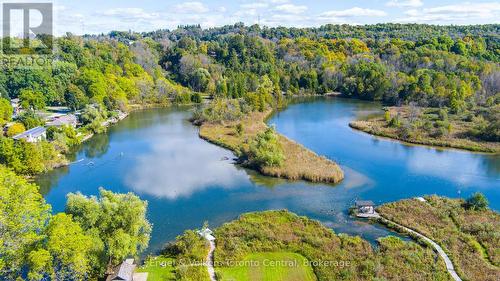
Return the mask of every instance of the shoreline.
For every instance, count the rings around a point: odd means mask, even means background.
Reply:
[[[132,104],[127,112],[123,112],[124,114],[115,118],[109,118],[104,121],[102,125],[107,129],[128,117],[130,113],[137,111],[158,108],[164,108],[171,107],[173,104],[164,104],[166,105],[158,104],[143,105],[137,104]],[[29,179],[33,179],[38,176],[42,175],[59,168],[67,167],[74,163],[69,160],[64,156],[60,163],[58,163],[49,169],[39,174],[27,176],[25,177]],[[83,135],[79,145],[83,144],[89,140],[97,134],[91,132],[89,134]]]
[[[477,146],[471,146],[463,144],[458,144],[451,141],[432,139],[424,139],[418,140],[402,138],[394,134],[393,134],[379,130],[374,130],[373,126],[374,126],[376,121],[372,120],[355,120],[348,123],[351,129],[377,137],[399,142],[404,144],[411,145],[427,147],[436,149],[451,150],[457,150],[465,152],[477,153],[493,155],[498,155],[500,152],[498,149],[494,149],[489,147]],[[479,143],[475,142],[473,143],[476,145]]]
[[[256,171],[263,175],[291,180],[302,180],[315,183],[337,183],[343,180],[344,174],[339,165],[333,161],[317,154],[298,143],[278,133],[279,138],[285,155],[285,161],[281,167],[246,167]],[[240,120],[236,121],[232,121],[220,124],[207,122],[201,124],[199,131],[199,137],[209,142],[232,151],[241,158],[245,155],[244,150],[248,146],[250,139],[267,129],[268,125],[264,122],[276,112],[272,109],[265,112],[252,112]],[[242,124],[243,132],[240,136],[234,133],[236,124]]]

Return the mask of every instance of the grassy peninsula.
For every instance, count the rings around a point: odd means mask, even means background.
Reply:
[[[458,273],[463,280],[476,280],[491,281],[498,280],[500,276],[500,214],[487,209],[484,203],[479,207],[474,207],[475,202],[484,202],[480,195],[476,195],[467,201],[433,196],[426,197],[426,202],[413,199],[386,204],[378,208],[378,212],[384,217],[404,226],[414,230],[430,238],[441,246],[451,259]]]
[[[287,281],[306,280],[450,280],[443,263],[430,247],[412,242],[407,242],[392,236],[379,239],[377,248],[372,247],[367,241],[361,238],[335,233],[318,222],[305,217],[301,217],[284,210],[243,214],[234,221],[225,224],[215,230],[216,244],[214,259],[215,269],[218,280]],[[151,259],[142,270],[159,273],[153,266],[155,260],[166,260],[175,261],[162,268],[165,273],[174,272],[176,280],[209,280],[204,262],[208,251],[208,243],[192,231],[188,231],[183,235],[178,237],[176,242],[167,246],[162,256]]]
[[[500,153],[500,142],[495,141],[498,136],[498,112],[494,113],[489,113],[491,121],[489,126],[485,121],[480,112],[471,112],[459,114],[449,114],[447,109],[425,108],[420,108],[413,106],[404,106],[402,107],[387,107],[384,116],[372,116],[364,120],[353,121],[349,125],[353,128],[373,135],[391,138],[410,143],[417,144],[461,149],[479,152],[496,153]]]
[[[314,182],[321,182],[336,183],[341,181],[344,177],[343,172],[339,166],[334,162],[324,157],[318,155],[299,144],[281,135],[277,134],[278,148],[273,150],[282,150],[281,162],[276,165],[270,165],[264,162],[247,161],[247,166],[254,168],[265,175],[295,180],[304,180]],[[258,135],[266,132],[269,128],[265,123],[265,119],[271,114],[272,110],[268,109],[262,112],[258,111],[252,111],[245,114],[239,114],[238,117],[223,121],[206,121],[202,123],[199,134],[202,138],[211,142],[229,149],[236,153],[240,158],[245,159],[251,158],[251,143]]]

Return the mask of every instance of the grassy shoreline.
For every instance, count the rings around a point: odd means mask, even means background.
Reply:
[[[293,180],[304,180],[312,182],[337,183],[341,181],[344,177],[343,171],[336,163],[324,157],[318,155],[299,144],[279,134],[279,141],[282,145],[285,158],[283,165],[279,167],[252,167],[264,175]],[[218,123],[204,122],[200,127],[199,136],[203,139],[220,146],[231,150],[239,157],[245,156],[245,152],[248,148],[250,140],[260,133],[265,131],[268,127],[264,121],[272,114],[272,110],[268,110],[264,112],[252,112],[238,121],[230,121],[222,123]],[[236,128],[239,124],[242,129],[240,134],[236,133]]]
[[[378,208],[378,212],[383,216],[395,222],[425,235],[440,245],[451,259],[458,274],[465,280],[495,280],[500,274],[500,256],[498,234],[500,230],[500,215],[491,210],[477,211],[464,209],[464,200],[451,199],[435,196],[428,196],[425,202],[414,199],[408,199],[382,205]],[[391,225],[386,225],[387,227],[398,231],[398,227]]]
[[[429,146],[439,148],[450,148],[476,152],[496,154],[500,153],[500,144],[495,142],[487,142],[464,137],[467,128],[464,126],[465,122],[451,122],[451,133],[445,136],[436,137],[431,135],[430,130],[418,129],[411,134],[405,133],[401,127],[398,128],[390,126],[388,121],[382,116],[373,116],[363,120],[350,121],[349,126],[353,129],[376,136],[387,138],[411,144]],[[401,120],[407,120],[406,109],[402,108],[398,109],[394,108],[388,108],[391,115],[401,114]]]

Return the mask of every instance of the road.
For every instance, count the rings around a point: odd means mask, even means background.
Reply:
[[[214,258],[215,242],[212,240],[208,240],[210,244],[210,249],[207,256],[207,267],[209,275],[211,281],[216,281],[215,271],[214,266]]]

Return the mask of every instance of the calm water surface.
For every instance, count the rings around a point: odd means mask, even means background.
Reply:
[[[132,191],[149,202],[148,217],[153,224],[153,232],[150,247],[151,251],[157,250],[166,242],[172,240],[186,229],[199,228],[207,220],[213,227],[234,219],[243,212],[286,208],[296,213],[317,219],[338,232],[360,235],[373,242],[377,237],[393,234],[382,227],[350,218],[346,211],[356,198],[372,200],[378,204],[405,198],[430,194],[437,194],[452,197],[466,197],[476,191],[481,191],[489,198],[491,207],[500,211],[500,157],[450,150],[440,150],[418,146],[409,146],[388,140],[376,138],[350,129],[348,123],[359,116],[379,111],[380,105],[372,103],[335,98],[306,99],[271,117],[268,123],[275,124],[278,131],[318,153],[336,161],[341,164],[346,173],[346,180],[336,186],[279,180],[260,176],[251,171],[240,168],[231,163],[232,153],[199,139],[197,129],[186,120],[191,115],[189,108],[155,109],[132,113],[129,117],[113,127],[105,134],[95,136],[81,147],[74,155],[75,164],[56,170],[37,179],[47,200],[53,207],[54,212],[63,211],[67,193],[79,191],[87,195],[96,195],[100,186],[118,192]]]

